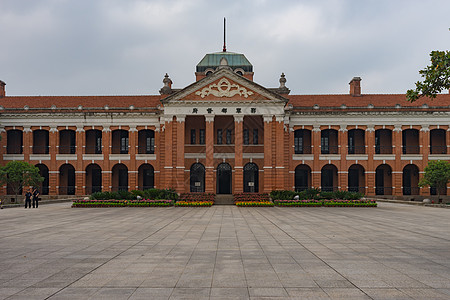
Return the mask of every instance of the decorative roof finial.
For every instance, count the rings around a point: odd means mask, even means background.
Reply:
[[[226,19],[224,16],[224,41],[223,48],[223,52],[226,52]]]
[[[172,84],[172,80],[170,79],[168,74],[166,73],[163,80],[164,85],[160,90],[160,94],[171,94],[172,92],[171,86]]]
[[[284,72],[281,74],[280,80],[279,78],[280,86],[279,88],[286,88],[285,84],[287,80],[286,80]]]

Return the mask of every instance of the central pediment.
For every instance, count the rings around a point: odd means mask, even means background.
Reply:
[[[212,74],[180,90],[161,100],[165,104],[187,101],[227,101],[234,102],[238,101],[257,102],[261,101],[268,102],[287,103],[288,100],[280,95],[271,91],[252,81],[231,71],[231,70],[225,68],[218,70]]]
[[[236,83],[231,83],[226,77],[222,77],[217,83],[210,84],[209,86],[195,92],[195,94],[203,98],[208,97],[206,96],[212,95],[219,98],[226,97],[230,98],[234,96],[238,95],[242,97],[247,98],[250,96],[255,94],[254,92],[243,87]]]

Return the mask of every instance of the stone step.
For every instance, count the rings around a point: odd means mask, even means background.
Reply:
[[[216,194],[214,205],[234,205],[234,198],[232,194]]]

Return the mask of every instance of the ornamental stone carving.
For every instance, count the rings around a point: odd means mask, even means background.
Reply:
[[[231,84],[226,78],[222,78],[217,84],[212,84],[204,88],[200,91],[198,91],[194,94],[201,96],[203,98],[211,94],[217,97],[232,97],[236,95],[242,96],[246,98],[254,93],[252,91],[248,91],[246,88],[242,87],[237,84]]]

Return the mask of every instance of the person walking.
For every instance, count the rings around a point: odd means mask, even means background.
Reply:
[[[31,198],[33,194],[32,193],[31,189],[29,189],[25,194],[25,208],[31,208]]]
[[[38,208],[38,204],[39,196],[40,195],[38,189],[36,188],[35,187],[32,194],[32,200],[33,208]]]

